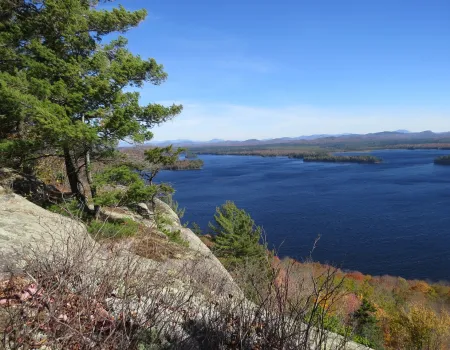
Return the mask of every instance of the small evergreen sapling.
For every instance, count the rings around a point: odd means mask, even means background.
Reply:
[[[214,223],[209,223],[209,227],[214,235],[214,251],[217,256],[225,258],[231,263],[242,263],[245,259],[254,260],[259,260],[266,256],[266,247],[261,242],[262,228],[255,225],[254,221],[249,214],[242,209],[237,208],[233,201],[228,201],[220,207],[216,208],[216,212],[214,216]]]

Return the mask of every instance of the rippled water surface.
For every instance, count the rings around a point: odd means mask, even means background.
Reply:
[[[201,156],[205,163],[202,171],[161,172],[159,180],[172,183],[177,191],[175,198],[186,210],[184,221],[197,222],[202,228],[206,228],[214,213],[215,207],[220,205],[226,200],[232,200],[249,212],[258,224],[264,227],[270,245],[277,247],[281,256],[291,256],[301,259],[308,255],[315,239],[320,233],[321,239],[312,257],[322,262],[332,262],[345,268],[357,270],[374,275],[390,274],[411,278],[426,278],[434,280],[450,280],[450,166],[433,165],[433,160],[436,156],[450,153],[443,151],[416,151],[397,150],[370,152],[384,159],[383,164],[350,164],[304,163],[300,160],[284,158],[269,158],[245,156]]]

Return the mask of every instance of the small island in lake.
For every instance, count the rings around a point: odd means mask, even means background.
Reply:
[[[174,164],[167,165],[162,167],[163,170],[199,170],[203,168],[204,162],[200,159],[185,159],[181,160],[177,160]]]
[[[441,156],[434,159],[434,163],[440,165],[450,165],[450,155],[445,155],[447,156]]]
[[[382,162],[382,159],[371,155],[344,156],[342,155],[331,155],[327,154],[325,155],[319,154],[321,155],[311,155],[303,157],[303,162],[329,162],[350,163],[373,164],[377,164]]]

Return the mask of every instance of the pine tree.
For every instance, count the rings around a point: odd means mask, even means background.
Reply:
[[[9,0],[0,2],[0,103],[0,152],[3,161],[24,169],[31,166],[37,158],[51,156],[59,156],[64,158],[67,176],[72,191],[80,201],[86,202],[85,194],[80,182],[80,172],[84,169],[93,199],[97,194],[91,171],[92,158],[101,158],[112,152],[120,140],[142,142],[153,138],[149,129],[174,117],[183,109],[181,105],[164,106],[159,104],[139,105],[139,92],[132,92],[129,88],[140,88],[147,82],[158,86],[167,79],[167,72],[153,58],[144,59],[131,53],[127,48],[127,40],[122,36],[103,43],[105,36],[116,33],[123,33],[136,26],[146,18],[146,10],[128,11],[121,6],[109,10],[99,9],[99,0]]]
[[[172,145],[164,147],[156,147],[145,151],[145,159],[150,166],[146,168],[146,177],[150,184],[161,169],[167,166],[172,165],[178,160],[181,153],[185,151],[185,149],[181,148],[174,149]]]
[[[220,207],[216,208],[216,212],[214,216],[214,223],[210,223],[209,227],[215,236],[214,241],[214,251],[217,256],[226,258],[235,262],[241,262],[246,259],[260,259],[264,257],[266,251],[265,246],[260,243],[262,232],[261,227],[255,225],[254,221],[245,210],[237,208],[233,201],[228,201]]]
[[[383,349],[383,336],[376,317],[374,314],[377,310],[371,302],[364,298],[361,305],[358,310],[357,309],[353,315],[353,319],[355,324],[355,334],[368,340],[370,346],[376,349]]]

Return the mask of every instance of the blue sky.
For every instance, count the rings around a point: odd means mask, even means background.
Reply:
[[[210,0],[123,0],[117,2],[130,9],[146,8],[149,13],[147,20],[127,34],[130,50],[144,57],[153,57],[165,66],[170,78],[161,86],[147,86],[141,90],[142,102],[183,103],[184,112],[173,121],[154,129],[155,140],[182,139],[206,140],[214,138],[233,139],[266,138],[327,133],[362,133],[396,129],[450,131],[450,0],[230,0],[226,1]]]

